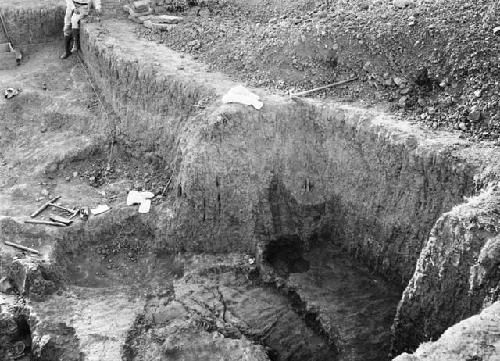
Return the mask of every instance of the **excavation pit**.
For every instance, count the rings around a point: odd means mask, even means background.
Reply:
[[[252,255],[232,253],[217,255],[173,252],[162,248],[151,221],[142,219],[128,208],[109,212],[81,227],[63,232],[51,251],[52,262],[48,265],[35,257],[21,258],[13,260],[28,268],[24,274],[25,295],[33,300],[27,312],[37,335],[43,332],[52,342],[46,345],[34,338],[37,354],[52,353],[69,360],[78,360],[80,353],[90,360],[147,360],[165,357],[175,357],[196,361],[202,354],[215,359],[229,353],[232,358],[245,354],[252,360],[329,360],[356,359],[377,360],[388,359],[390,326],[400,294],[384,281],[375,278],[350,261],[348,255],[327,253],[326,249],[304,250],[300,259],[301,267],[288,267],[286,273],[266,262],[257,265]],[[48,293],[42,294],[38,285],[52,280],[60,289],[43,288]],[[358,320],[344,329],[339,327],[342,316]],[[271,260],[280,259],[274,244],[271,248]],[[297,239],[289,238],[285,243],[292,249]],[[23,278],[21,274],[15,274],[16,266],[10,272],[13,279]],[[68,338],[79,345],[67,350]],[[277,277],[270,283],[269,277]]]

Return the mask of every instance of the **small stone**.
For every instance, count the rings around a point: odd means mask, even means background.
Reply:
[[[405,95],[409,93],[411,90],[411,89],[407,87],[408,88],[403,88],[400,92],[401,95]]]
[[[473,110],[469,115],[469,119],[474,122],[478,122],[481,118],[482,116],[481,111],[477,110]]]
[[[465,123],[464,122],[460,122],[458,126],[459,129],[465,131],[467,130],[467,127]]]
[[[474,93],[474,95],[476,98],[480,98],[482,94],[482,90],[480,88],[478,91],[477,89]]]
[[[396,85],[401,87],[405,82],[405,80],[403,78],[399,77],[394,77],[393,80]]]
[[[95,182],[96,178],[95,176],[91,176],[90,178],[89,176],[89,181],[91,182]]]
[[[393,4],[396,8],[400,8],[400,9],[404,8],[408,6],[412,3],[412,0],[393,0]]]
[[[493,33],[496,35],[500,35],[500,26],[498,26],[493,29]]]
[[[57,172],[58,168],[58,165],[54,163],[50,164],[46,170],[46,173],[50,174],[53,173]]]
[[[407,104],[408,97],[406,96],[401,97],[398,101],[398,105],[402,108],[405,108]]]
[[[68,176],[64,179],[68,182],[70,182],[71,178]]]
[[[75,173],[74,171],[72,175],[74,179],[75,178],[78,176],[78,172],[75,171]]]
[[[45,197],[49,195],[49,191],[46,189],[42,189],[41,191],[41,195],[45,196]]]
[[[133,8],[135,11],[140,13],[145,12],[149,10],[149,2],[146,0],[142,0],[144,1],[134,1],[133,4]]]

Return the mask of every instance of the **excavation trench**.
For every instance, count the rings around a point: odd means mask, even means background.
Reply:
[[[293,100],[256,89],[265,105],[260,111],[237,104],[221,104],[220,97],[237,84],[224,75],[210,72],[202,65],[163,46],[137,38],[133,26],[127,21],[107,20],[86,25],[82,30],[82,53],[91,82],[112,116],[96,119],[90,128],[111,130],[101,149],[59,158],[45,168],[45,174],[70,195],[64,176],[68,171],[85,172],[91,158],[129,175],[134,172],[153,174],[154,182],[144,183],[158,194],[150,214],[138,214],[136,208],[124,206],[125,188],[134,188],[134,182],[93,174],[91,185],[79,185],[78,192],[118,195],[108,199],[113,211],[55,230],[27,227],[19,216],[0,217],[2,237],[42,250],[42,257],[2,254],[2,276],[6,276],[11,293],[26,296],[28,304],[2,307],[2,314],[24,314],[30,329],[31,344],[22,357],[40,360],[198,360],[387,360],[401,352],[415,349],[422,342],[438,338],[448,327],[479,312],[499,297],[496,255],[498,221],[497,206],[498,155],[496,149],[473,145],[454,136],[429,133],[375,110],[325,101]]]
[[[381,279],[369,274],[344,254],[316,245],[308,251],[302,249],[297,239],[279,240],[266,251],[266,260],[260,265],[254,262],[254,256],[235,253],[213,255],[189,253],[176,253],[164,248],[155,236],[154,220],[145,221],[128,210],[119,210],[76,230],[70,230],[62,234],[51,252],[53,262],[29,269],[26,258],[21,261],[27,271],[22,283],[18,267],[12,266],[10,277],[34,302],[24,312],[35,334],[46,338],[33,337],[34,358],[51,360],[61,356],[66,360],[78,360],[83,354],[87,360],[148,360],[169,358],[186,360],[213,359],[227,355],[235,360],[245,356],[252,360],[379,360],[388,359],[390,343],[390,327],[400,293]],[[52,281],[59,285],[59,290],[40,286]],[[46,266],[50,271],[39,271]]]

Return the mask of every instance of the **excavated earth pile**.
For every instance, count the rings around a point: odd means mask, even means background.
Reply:
[[[423,130],[402,120],[397,122],[380,109],[282,96],[253,88],[265,105],[259,110],[239,104],[222,104],[221,97],[239,83],[222,74],[212,72],[191,57],[137,37],[134,24],[123,19],[84,24],[82,31],[82,56],[85,66],[75,59],[66,67],[73,85],[67,97],[56,100],[78,105],[81,127],[69,130],[61,127],[23,138],[24,145],[37,140],[48,148],[52,139],[80,140],[74,148],[61,146],[39,159],[34,172],[24,169],[19,158],[19,174],[6,176],[14,167],[8,155],[23,144],[16,141],[3,142],[2,183],[1,239],[37,249],[41,254],[24,254],[1,243],[1,315],[4,358],[50,360],[387,360],[398,355],[398,360],[442,359],[491,360],[499,357],[500,323],[498,319],[499,275],[499,149],[488,143],[474,143],[455,134]],[[75,222],[65,229],[22,224],[36,205],[32,192],[40,192],[40,182],[47,186],[42,202],[59,192],[68,204],[88,205],[106,202],[112,211]],[[136,207],[125,207],[126,190],[153,187],[156,195],[150,213],[138,215]],[[24,111],[6,102],[0,106],[7,117]],[[98,158],[107,172],[95,174],[92,162]],[[40,90],[30,89],[43,106],[50,100],[39,95]],[[147,182],[138,182],[133,175],[148,171]],[[35,75],[25,75],[24,84],[37,82]]]

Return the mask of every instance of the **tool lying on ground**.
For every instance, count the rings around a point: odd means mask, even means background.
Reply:
[[[37,254],[40,252],[34,249],[17,244],[9,241],[4,241],[5,244],[12,247],[22,250],[30,252]]]
[[[5,60],[9,62],[12,61],[12,64],[8,64],[0,61],[0,69],[5,68],[7,69],[16,64],[20,65],[22,58],[22,54],[20,50],[16,49],[8,32],[2,12],[0,10],[0,21],[8,43],[0,44],[0,56],[5,58]]]
[[[51,214],[49,218],[51,221],[61,223],[67,226],[71,225],[73,222],[72,220],[56,215]]]
[[[343,85],[354,81],[358,80],[358,77],[353,77],[355,78],[352,78],[341,81],[323,86],[319,87],[293,94],[289,91],[288,94],[291,98],[307,95],[314,92],[323,90],[337,86]]]
[[[25,223],[36,224],[50,225],[59,227],[63,227],[71,225],[74,221],[72,219],[80,213],[80,209],[73,209],[61,206],[55,203],[62,197],[58,196],[43,204],[40,208],[30,215],[31,218],[35,218],[47,209],[47,208],[52,207],[61,210],[70,215],[71,217],[67,218],[57,215],[51,214],[49,218],[52,221],[39,220],[30,219],[32,220],[26,220]]]
[[[40,214],[44,211],[49,207],[52,207],[57,208],[66,212],[70,214],[71,215],[68,220],[70,220],[78,215],[79,211],[78,209],[72,209],[61,206],[55,203],[56,202],[62,197],[58,196],[42,205],[39,209],[29,216],[32,218],[34,218]]]
[[[56,197],[42,205],[39,209],[29,216],[32,218],[36,217],[37,216],[41,213],[48,207],[55,202],[60,199],[60,196],[58,196]]]
[[[50,221],[38,220],[25,220],[24,223],[33,224],[51,225],[53,226],[64,227],[67,225],[59,222]]]

